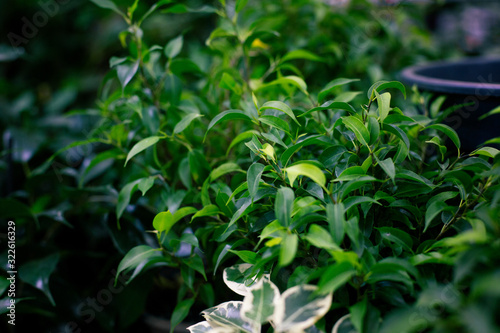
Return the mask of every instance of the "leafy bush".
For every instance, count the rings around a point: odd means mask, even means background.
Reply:
[[[146,292],[136,285],[142,297],[131,318],[135,318],[143,311],[170,316],[173,327],[187,318],[193,322],[201,309],[208,322],[191,327],[192,332],[216,330],[256,332],[269,327],[281,332],[294,330],[371,332],[466,331],[480,326],[493,332],[499,324],[494,314],[499,311],[497,276],[500,199],[499,181],[500,155],[495,148],[485,147],[462,154],[456,131],[441,123],[444,116],[437,111],[418,113],[419,104],[405,101],[407,89],[398,81],[377,81],[406,63],[418,60],[426,40],[422,33],[400,37],[396,19],[391,25],[377,20],[367,36],[368,17],[384,10],[400,19],[416,12],[374,7],[363,1],[354,1],[349,8],[332,10],[323,1],[270,2],[223,1],[214,6],[161,1],[145,9],[136,1],[125,11],[109,0],[92,0],[95,4],[115,11],[128,25],[119,35],[125,54],[110,59],[111,70],[102,83],[97,110],[84,112],[98,121],[86,140],[74,142],[68,149],[94,142],[95,154],[70,175],[81,189],[105,197],[99,209],[114,209],[102,219],[115,247],[122,255],[114,282],[126,280],[129,286],[140,280],[155,281],[149,300],[158,300],[154,305],[144,305]],[[197,31],[176,31],[166,45],[156,45],[144,31],[160,9],[171,20],[180,16],[194,24],[214,24],[210,19],[217,15],[216,27],[201,42]],[[296,320],[288,310],[306,302],[316,309]],[[225,291],[223,281],[245,299],[241,302]],[[56,158],[56,154],[34,173],[43,173]],[[244,318],[246,325],[223,324]],[[390,62],[397,49],[397,65],[377,63]],[[176,303],[170,302],[172,293],[176,293]],[[270,307],[258,306],[259,299]],[[132,292],[127,301],[136,300]],[[388,40],[387,49],[379,47]],[[358,36],[363,42],[351,41]]]

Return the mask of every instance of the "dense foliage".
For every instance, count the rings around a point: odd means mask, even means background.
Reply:
[[[186,320],[197,323],[201,310],[206,321],[190,328],[192,332],[257,332],[271,328],[279,333],[297,330],[345,332],[496,331],[499,317],[498,277],[500,222],[500,155],[497,149],[485,146],[471,152],[462,152],[456,131],[441,123],[448,113],[438,109],[441,101],[434,102],[414,91],[410,101],[406,87],[396,80],[383,81],[403,66],[431,56],[425,33],[418,25],[418,7],[375,7],[364,1],[353,1],[349,7],[331,7],[323,1],[264,2],[226,1],[211,5],[160,1],[150,7],[137,1],[125,8],[107,0],[92,0],[97,6],[111,10],[126,23],[118,38],[124,50],[109,60],[110,71],[101,84],[97,108],[70,112],[68,119],[85,119],[95,125],[84,137],[62,149],[29,174],[37,180],[77,149],[92,149],[80,163],[59,168],[55,175],[68,186],[56,199],[44,196],[28,207],[15,195],[1,202],[5,209],[27,212],[26,225],[52,220],[50,231],[70,224],[61,213],[76,210],[89,217],[85,230],[103,231],[116,250],[104,275],[117,265],[106,291],[128,306],[115,306],[112,313],[73,299],[68,299],[77,329],[98,319],[103,329],[122,329],[133,323],[143,311],[169,317],[173,327]],[[46,294],[46,300],[25,300],[27,311],[51,317],[39,304],[55,302],[48,280],[65,254],[54,248],[20,268],[20,277],[38,299],[37,288]],[[160,45],[147,33],[147,23],[159,13],[180,25],[165,45]],[[212,28],[203,35],[184,22]],[[413,16],[416,25],[405,26]],[[59,197],[73,194],[69,202]],[[55,326],[65,327],[58,317]]]

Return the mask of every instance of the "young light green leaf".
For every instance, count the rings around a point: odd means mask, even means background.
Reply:
[[[215,117],[212,120],[209,124],[207,130],[205,134],[204,139],[205,140],[207,135],[211,128],[217,124],[222,121],[229,120],[237,120],[235,119],[244,120],[251,120],[251,118],[242,111],[240,110],[228,110],[219,114]]]
[[[496,107],[490,111],[482,115],[477,119],[482,120],[486,118],[495,114],[499,114],[500,112],[500,106]]]
[[[168,233],[168,232],[175,223],[173,215],[170,211],[166,211],[168,212],[161,212],[157,214],[153,220],[153,226],[157,231],[162,232]]]
[[[292,189],[287,187],[283,187],[278,190],[276,197],[275,206],[275,211],[276,217],[280,224],[285,227],[289,227],[291,220],[291,213],[293,208],[293,204],[295,197],[294,193]]]
[[[297,76],[296,76],[290,75],[292,76],[285,76],[277,79],[268,83],[263,84],[258,87],[254,91],[258,91],[269,87],[275,85],[286,85],[284,86],[291,85],[296,87],[306,95],[309,95],[307,91],[307,86],[303,79]]]
[[[374,90],[375,90],[379,93],[384,90],[386,89],[393,88],[398,89],[403,95],[405,99],[406,97],[406,91],[405,87],[401,82],[395,81],[380,81],[375,83],[369,88],[367,97],[371,100],[374,98]]]
[[[335,89],[340,86],[348,84],[352,82],[355,82],[360,80],[358,79],[337,78],[328,83],[320,92],[318,96],[318,102],[321,103],[325,98],[327,96]]]
[[[349,117],[344,117],[343,116],[342,121],[346,126],[349,130],[351,130],[355,134],[357,139],[364,145],[368,147],[369,147],[370,137],[370,133],[366,127],[361,120],[354,116],[347,116]]]
[[[218,206],[214,205],[209,205],[204,207],[202,207],[204,208],[195,213],[191,219],[191,221],[198,217],[215,216],[221,213]]]
[[[284,55],[282,59],[281,57],[281,63],[295,59],[302,59],[319,62],[324,62],[324,59],[307,50],[297,49],[298,50],[293,50]]]
[[[243,318],[250,322],[253,322],[259,324],[263,324],[269,321],[272,317],[275,311],[275,306],[279,303],[280,292],[276,285],[267,279],[262,278],[249,289],[248,293],[243,300],[243,304],[241,310],[241,314]]]
[[[322,295],[317,294],[318,287],[311,285],[298,285],[286,290],[281,296],[279,304],[276,308],[274,318],[275,332],[296,332],[303,331],[307,328],[313,325],[329,311],[332,301],[332,294]]]
[[[388,115],[390,110],[391,95],[390,93],[386,93],[380,94],[375,90],[374,91],[377,98],[377,101],[379,113],[379,117],[380,123],[383,123],[385,119]]]
[[[153,257],[158,257],[162,255],[159,249],[154,249],[147,245],[140,245],[131,249],[120,262],[117,271],[115,278],[115,286],[119,276],[122,272],[126,272],[130,270],[135,268],[144,261]]]
[[[126,166],[129,160],[136,155],[144,150],[157,143],[161,138],[162,137],[157,136],[153,136],[141,140],[134,145],[128,154],[125,162],[125,166]]]
[[[297,177],[302,175],[307,177],[311,179],[319,185],[326,191],[326,187],[325,186],[326,182],[326,178],[322,171],[316,166],[311,164],[305,163],[300,163],[284,169],[289,179],[291,187],[293,185]]]
[[[268,109],[275,109],[280,111],[286,114],[300,126],[300,124],[297,120],[291,108],[286,104],[280,101],[269,101],[260,107],[259,111],[265,110]]]
[[[492,147],[483,147],[473,151],[470,155],[479,155],[486,156],[492,158],[493,158],[498,154],[500,153],[500,150],[497,149]]]
[[[290,264],[295,258],[298,246],[298,236],[295,234],[286,234],[283,238],[280,244],[280,249],[278,261],[278,265],[281,267],[284,267]]]
[[[303,237],[311,244],[316,247],[330,251],[343,251],[334,241],[330,233],[323,228],[316,224],[312,224],[307,235]]]
[[[180,52],[182,48],[183,44],[183,37],[184,36],[180,35],[179,36],[173,39],[168,42],[164,49],[164,52],[167,58],[172,59],[176,57]]]
[[[251,198],[253,199],[255,196],[257,192],[263,171],[264,171],[265,166],[259,163],[253,163],[248,170],[247,176],[248,190]]]
[[[238,164],[231,162],[227,162],[212,170],[210,174],[210,179],[213,181],[226,174],[234,172],[244,172],[240,167]]]
[[[189,113],[178,122],[180,123],[177,123],[174,129],[174,133],[176,134],[181,133],[184,129],[188,127],[191,122],[195,119],[201,117],[203,117],[203,115],[195,113]]]
[[[19,269],[19,278],[28,284],[32,286],[37,289],[41,290],[46,296],[49,300],[52,305],[55,306],[55,302],[49,288],[49,279],[56,267],[59,261],[60,256],[59,253],[55,253],[41,259],[30,261],[26,263],[21,265]]]

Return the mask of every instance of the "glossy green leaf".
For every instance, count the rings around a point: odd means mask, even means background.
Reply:
[[[378,160],[378,158],[377,157],[378,164],[391,179],[394,183],[395,179],[396,171],[394,163],[391,157],[384,160]]]
[[[259,110],[261,110],[260,111],[268,109],[273,109],[278,110],[286,114],[300,126],[300,124],[297,120],[291,108],[286,104],[280,101],[269,101],[262,105]]]
[[[310,228],[308,233],[303,237],[311,244],[316,247],[330,251],[343,251],[334,241],[330,233],[323,228],[313,223]]]
[[[345,209],[343,203],[338,203],[334,204],[329,202],[326,207],[326,214],[330,232],[336,244],[341,244],[343,240],[345,233],[345,225],[346,225],[344,213],[345,213]]]
[[[405,248],[410,251],[412,250],[413,242],[413,241],[410,235],[402,230],[390,227],[379,227],[381,228],[377,228],[380,233],[381,237],[397,244]]]
[[[134,269],[138,266],[144,261],[152,258],[153,257],[158,257],[162,255],[159,249],[154,249],[147,245],[140,245],[131,249],[120,262],[117,271],[115,278],[115,286],[119,276],[122,272],[126,272],[132,269]]]
[[[110,9],[124,17],[125,17],[125,14],[121,11],[119,9],[111,0],[92,0],[90,1],[102,8],[109,9]]]
[[[263,84],[258,87],[255,91],[259,91],[267,88],[271,86],[278,85],[286,86],[291,85],[296,87],[305,94],[308,95],[307,90],[307,86],[303,79],[297,76],[290,75],[292,76],[285,76],[277,79],[268,83]]]
[[[349,117],[344,117],[343,116],[342,121],[346,126],[349,130],[351,130],[355,134],[357,139],[365,146],[369,146],[370,138],[370,133],[366,127],[361,120],[354,116],[347,116]]]
[[[443,133],[454,143],[458,150],[460,150],[460,140],[456,131],[447,125],[443,124],[435,124],[428,126],[424,129],[435,129]]]
[[[247,177],[248,189],[250,196],[253,200],[257,192],[263,171],[264,171],[265,166],[259,163],[253,163],[249,168],[247,173]]]
[[[381,127],[382,131],[388,132],[394,135],[398,138],[405,144],[408,151],[410,150],[410,142],[406,133],[397,126],[395,125],[383,123]]]
[[[139,181],[138,185],[138,189],[142,192],[142,196],[144,196],[151,188],[154,184],[155,177],[147,177],[149,178],[144,178]]]
[[[133,63],[121,64],[116,66],[117,75],[123,89],[124,89],[137,73],[139,67],[139,63],[140,62],[136,61]]]
[[[329,82],[320,92],[318,96],[318,102],[322,102],[330,93],[338,87],[345,85],[350,83],[359,81],[359,79],[358,79],[337,78]]]
[[[232,120],[251,120],[251,118],[242,111],[240,110],[229,110],[220,113],[215,117],[212,120],[209,124],[207,130],[205,134],[204,140],[205,140],[208,133],[212,127],[219,123],[223,121]]]
[[[198,217],[215,216],[221,213],[218,206],[214,205],[209,205],[204,207],[193,215],[191,221]]]
[[[276,217],[280,224],[285,227],[289,227],[291,220],[291,215],[293,207],[293,204],[295,197],[294,193],[292,189],[287,187],[283,187],[278,190],[276,197],[275,206],[275,211]]]
[[[303,59],[311,61],[322,62],[324,62],[324,59],[309,51],[301,49],[296,49],[298,50],[293,50],[284,55],[281,59],[281,63],[292,60],[297,59]]]
[[[395,81],[380,81],[375,83],[369,88],[368,93],[367,95],[370,100],[373,99],[375,94],[374,91],[375,90],[379,93],[383,90],[392,88],[397,89],[403,94],[404,98],[406,98],[406,91],[405,87],[401,82]]]
[[[286,234],[282,240],[280,246],[279,258],[278,263],[280,267],[284,267],[290,264],[295,258],[297,252],[298,244],[298,236],[295,234]]]
[[[125,166],[126,166],[129,160],[136,155],[144,150],[157,143],[161,138],[162,137],[157,136],[153,136],[141,140],[134,145],[128,154],[125,162]]]
[[[170,211],[166,211],[168,212],[161,212],[157,214],[153,220],[153,226],[157,231],[162,232],[168,233],[168,232],[175,223],[173,215]]]
[[[253,135],[258,134],[258,131],[252,130],[248,130],[250,131],[246,131],[239,134],[232,140],[227,150],[226,155],[228,155],[231,149],[236,145],[242,142],[252,138]]]
[[[469,155],[480,155],[489,157],[493,158],[498,154],[500,153],[500,150],[497,149],[492,147],[482,147],[480,148],[475,150]]]
[[[174,129],[174,133],[176,134],[180,133],[186,129],[194,119],[201,117],[203,117],[203,115],[195,113],[189,113],[180,120],[176,125]]]
[[[132,195],[137,189],[138,185],[142,180],[143,179],[139,179],[126,184],[120,191],[118,197],[116,209],[117,220],[119,221],[120,218],[125,210],[129,204]]]
[[[30,261],[21,265],[18,271],[19,277],[21,280],[37,289],[41,290],[46,296],[49,300],[52,305],[55,306],[55,302],[49,288],[49,281],[50,277],[56,268],[60,257],[59,253],[55,253],[41,259]]]
[[[326,182],[326,178],[322,171],[316,166],[311,164],[305,163],[300,163],[295,165],[294,165],[284,169],[288,177],[288,178],[292,187],[298,176],[305,176],[309,178],[326,190],[325,186]]]
[[[210,179],[213,181],[226,174],[234,172],[243,172],[243,171],[238,164],[231,162],[227,162],[212,170],[210,174]]]
[[[313,112],[317,111],[330,110],[328,109],[337,110],[343,110],[347,111],[351,114],[355,114],[356,112],[354,108],[349,104],[345,102],[335,101],[328,101],[318,107],[315,107],[299,115],[298,117],[303,117]]]
[[[386,118],[388,115],[390,110],[391,94],[389,93],[384,93],[379,95],[377,91],[375,89],[375,94],[377,98],[378,109],[379,113],[379,117],[380,123],[383,123]]]
[[[277,117],[268,115],[265,115],[258,118],[258,121],[266,125],[273,127],[286,133],[291,137],[289,125],[283,120]]]
[[[172,59],[176,57],[181,51],[183,44],[183,37],[184,36],[180,35],[179,36],[173,39],[168,42],[164,49],[165,56],[170,59]]]

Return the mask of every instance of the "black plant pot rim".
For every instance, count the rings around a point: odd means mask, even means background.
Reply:
[[[411,66],[405,69],[401,73],[401,77],[402,81],[410,85],[415,85],[424,90],[453,94],[472,95],[477,95],[500,96],[500,83],[488,83],[486,78],[483,77],[482,82],[467,80],[455,80],[436,77],[431,74],[435,71],[437,72],[444,69],[453,70],[454,66],[456,69],[477,66],[484,66],[493,65],[500,66],[500,58],[482,58],[474,58],[455,61],[440,61],[428,63],[420,65]]]

